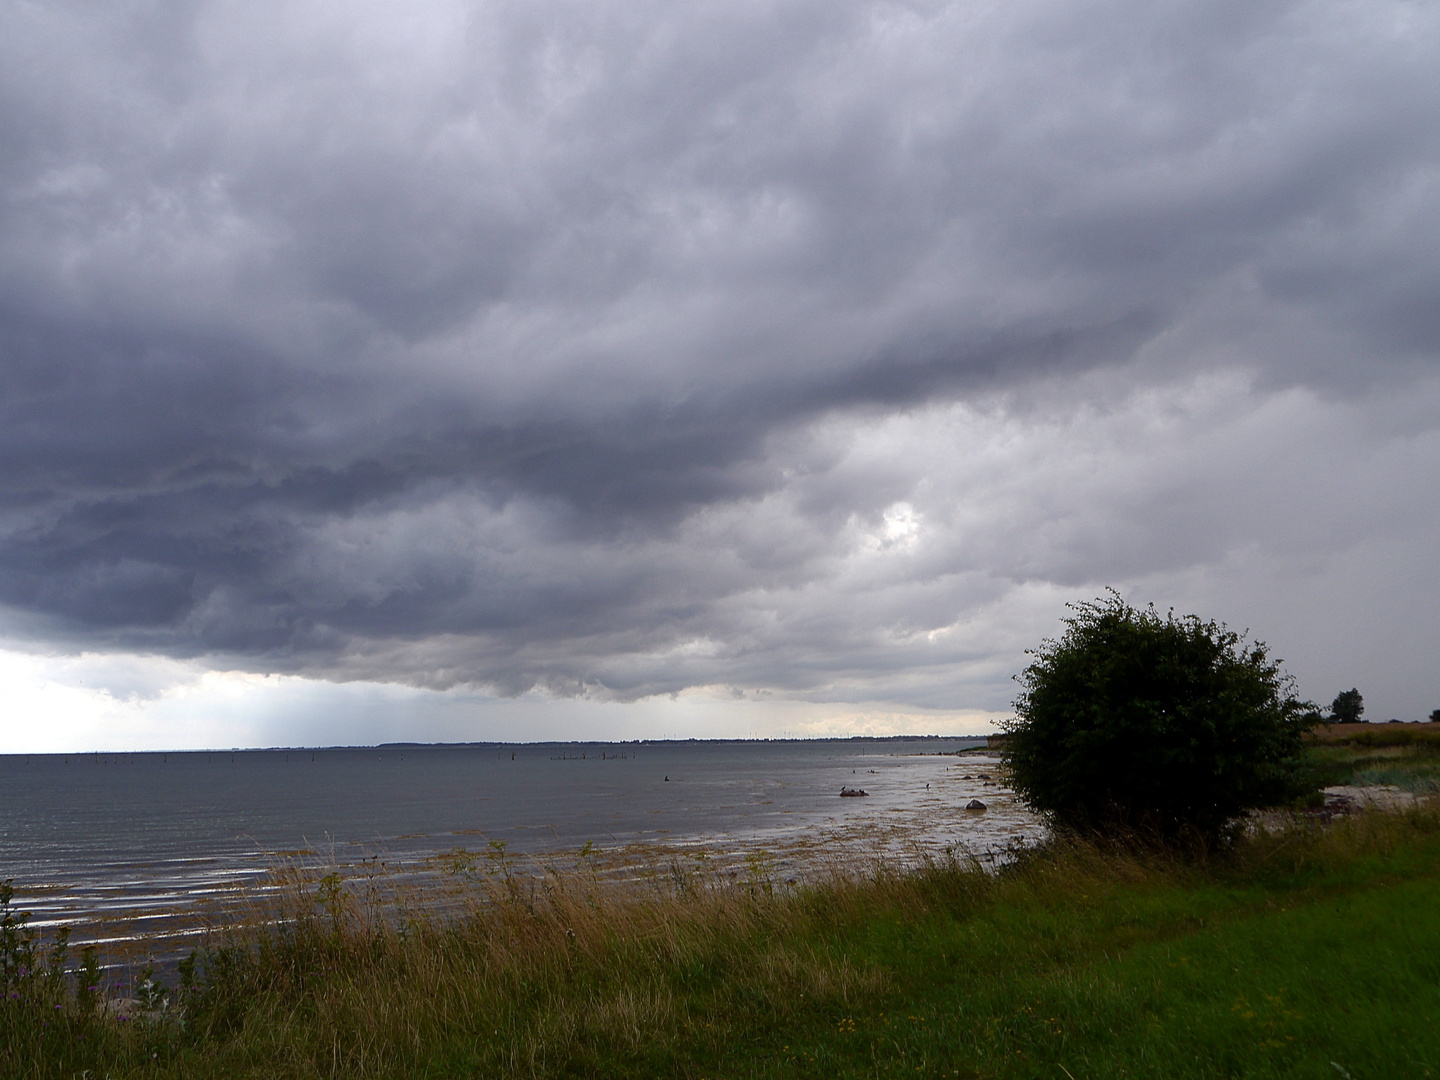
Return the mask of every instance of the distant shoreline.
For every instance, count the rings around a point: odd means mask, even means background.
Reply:
[[[0,751],[0,758],[131,756],[162,754],[234,754],[238,753],[440,749],[493,749],[550,746],[572,747],[722,745],[833,744],[964,741],[980,744],[1003,738],[1002,732],[971,735],[874,735],[755,738],[641,738],[625,740],[585,739],[549,739],[514,741],[484,740],[457,742],[420,742],[404,741],[369,744],[290,745],[135,749],[95,749],[64,751]]]

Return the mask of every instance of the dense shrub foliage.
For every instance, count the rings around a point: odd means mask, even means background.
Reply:
[[[1295,699],[1291,681],[1270,658],[1263,642],[1250,644],[1221,624],[1132,608],[1114,591],[1105,599],[1072,605],[1064,635],[1031,653],[1035,660],[1016,679],[1022,686],[1004,750],[1016,790],[1032,807],[1051,816],[1059,825],[1083,829],[1132,828],[1174,836],[1190,830],[1213,837],[1244,810],[1283,801],[1290,793],[1303,733],[1314,721],[1313,705]]]

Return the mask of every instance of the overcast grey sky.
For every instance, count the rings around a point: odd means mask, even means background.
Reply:
[[[0,5],[0,673],[28,716],[0,738],[0,749],[466,738],[972,729],[1007,711],[1025,648],[1058,631],[1064,605],[1115,585],[1129,599],[1221,619],[1270,643],[1313,699],[1358,685],[1374,718],[1420,718],[1440,701],[1440,5],[1418,1],[689,2],[38,2]]]

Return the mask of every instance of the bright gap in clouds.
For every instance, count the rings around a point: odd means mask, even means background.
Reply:
[[[18,649],[0,654],[8,707],[0,750],[12,752],[442,741],[980,733],[1006,714],[1025,649],[1059,632],[1064,602],[1089,598],[1113,584],[1130,599],[1217,618],[1268,642],[1299,680],[1301,694],[1323,703],[1352,684],[1363,689],[1372,718],[1420,719],[1440,703],[1431,647],[1440,637],[1440,594],[1432,572],[1440,507],[1424,494],[1440,467],[1440,382],[1432,380],[1344,402],[1301,388],[1263,388],[1233,370],[1110,393],[1122,376],[1102,373],[1021,400],[939,404],[866,418],[832,414],[769,441],[766,465],[789,479],[768,495],[703,507],[646,550],[655,563],[706,553],[715,564],[776,562],[770,579],[719,573],[693,625],[724,633],[691,632],[683,621],[626,649],[623,636],[569,644],[569,656],[585,655],[593,678],[573,696],[532,691],[508,696],[468,685],[424,689],[361,678],[339,681],[256,672],[253,657],[182,660],[135,654],[52,655]]]

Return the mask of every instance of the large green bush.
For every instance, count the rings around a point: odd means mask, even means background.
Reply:
[[[1113,590],[1107,598],[1073,605],[1061,640],[1044,642],[1017,681],[1022,685],[1003,751],[1016,792],[1030,805],[1062,826],[1087,830],[1119,828],[1155,833],[1170,839],[1188,831],[1214,837],[1246,809],[1279,803],[1290,794],[1304,731],[1316,721],[1313,706],[1294,697],[1291,681],[1271,659],[1264,643],[1248,643],[1221,624],[1131,607]]]

